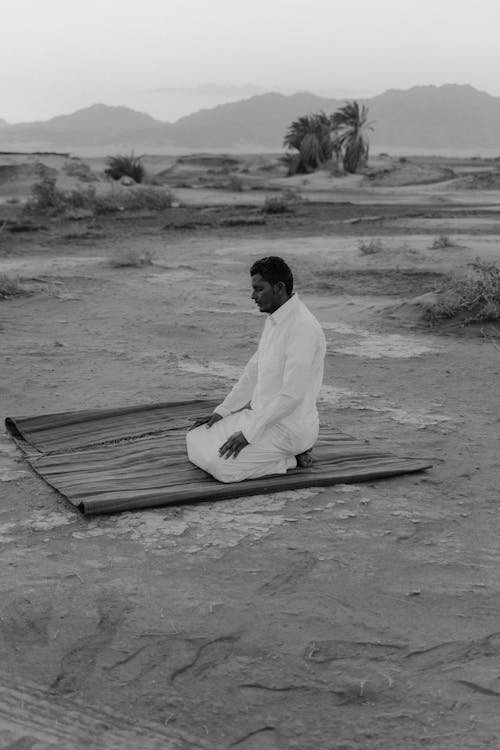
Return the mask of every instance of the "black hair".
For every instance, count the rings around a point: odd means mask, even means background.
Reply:
[[[284,282],[288,296],[292,295],[294,282],[292,272],[287,264],[281,257],[275,256],[268,256],[254,262],[250,270],[250,276],[260,274],[263,279],[273,285],[279,282]]]

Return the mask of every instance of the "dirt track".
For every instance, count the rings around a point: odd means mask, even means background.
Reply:
[[[248,266],[264,254],[283,254],[296,272],[299,293],[324,324],[329,354],[320,413],[345,431],[396,452],[433,458],[434,469],[424,474],[386,481],[85,519],[29,472],[7,435],[0,436],[1,554],[0,657],[6,681],[46,688],[55,704],[62,697],[190,732],[218,746],[250,750],[374,750],[392,748],[487,748],[498,742],[500,681],[498,458],[500,346],[497,327],[439,332],[418,325],[407,299],[435,287],[440,274],[479,255],[498,259],[500,216],[490,196],[487,206],[419,197],[415,202],[355,205],[302,204],[293,216],[267,217],[265,224],[223,226],[216,216],[250,216],[249,209],[173,209],[162,214],[82,223],[45,222],[46,229],[24,235],[3,233],[0,269],[24,277],[33,294],[0,303],[2,347],[1,410],[4,416],[224,394],[254,348],[263,323],[249,300]],[[136,268],[114,268],[109,261],[125,251],[152,251],[154,264]],[[381,237],[384,251],[366,257],[357,249],[359,237]],[[432,239],[443,232],[454,235],[454,247],[432,251]]]

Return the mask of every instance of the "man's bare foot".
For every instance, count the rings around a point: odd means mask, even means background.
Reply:
[[[299,468],[310,468],[313,464],[314,460],[311,454],[312,449],[310,449],[296,456],[297,466]]]

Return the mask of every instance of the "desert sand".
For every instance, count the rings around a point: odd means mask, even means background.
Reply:
[[[0,155],[0,272],[18,281],[27,294],[0,300],[1,369],[1,417],[224,395],[255,348],[264,321],[251,304],[248,269],[253,260],[268,254],[284,255],[295,271],[297,291],[323,324],[329,346],[320,417],[378,448],[432,459],[431,471],[389,480],[308,490],[86,518],[35,476],[6,432],[0,433],[1,551],[0,652],[4,695],[35,703],[23,726],[6,716],[7,699],[0,695],[2,748],[70,747],[56,717],[74,716],[73,747],[115,747],[111,735],[128,727],[121,747],[235,747],[241,750],[383,750],[390,748],[484,748],[497,746],[500,729],[500,561],[498,504],[500,328],[494,324],[429,326],[422,317],[426,296],[437,289],[444,275],[478,258],[500,260],[500,165],[499,160],[373,157],[369,174],[339,177],[327,171],[290,178],[273,157],[146,157],[148,174],[175,194],[173,207],[159,211],[24,213],[21,207],[41,174],[52,174],[67,191],[90,184],[106,192],[102,159],[72,160],[64,155]],[[292,210],[279,214],[264,213],[265,199],[285,192]],[[52,736],[34,718],[53,707]],[[376,253],[361,253],[360,243],[378,242]],[[435,248],[437,236],[449,240]]]

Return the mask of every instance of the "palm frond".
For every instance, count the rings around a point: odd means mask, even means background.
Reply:
[[[343,153],[343,163],[346,171],[353,173],[362,165],[367,163],[369,149],[367,131],[374,129],[368,121],[368,108],[364,104],[360,106],[356,100],[346,101],[346,104],[334,113],[331,118],[331,124],[334,131],[334,142],[339,150]]]

